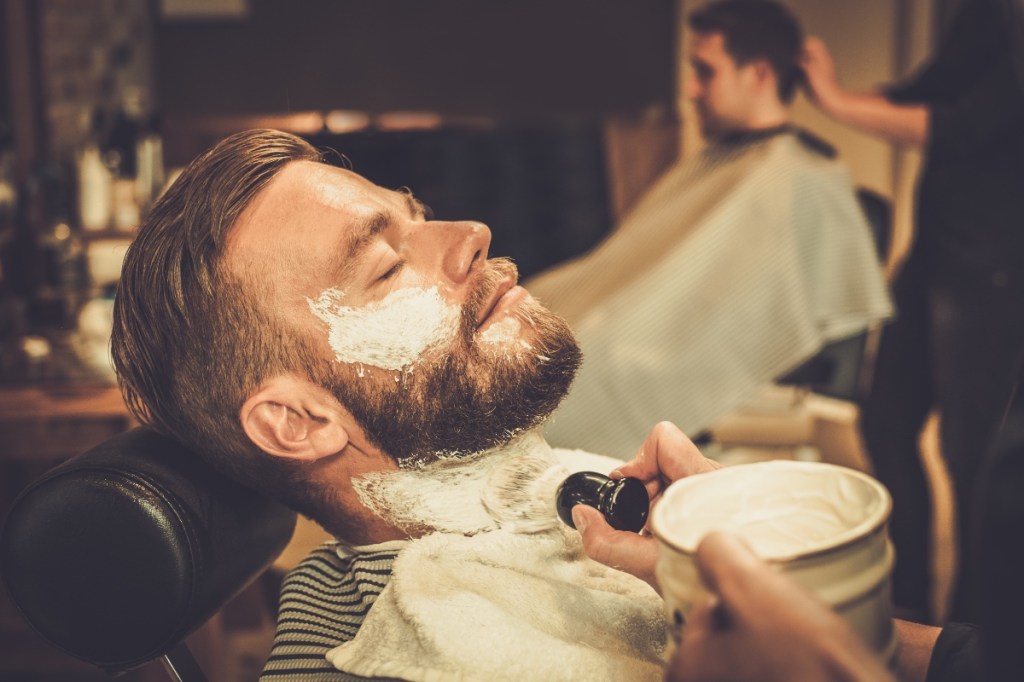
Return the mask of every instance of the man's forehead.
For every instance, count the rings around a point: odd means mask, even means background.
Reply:
[[[235,223],[228,237],[228,259],[242,266],[256,259],[276,258],[287,262],[292,251],[302,252],[303,258],[315,260],[324,250],[332,248],[338,240],[343,240],[359,222],[391,201],[388,191],[345,169],[308,161],[294,161],[281,168],[268,185],[261,190]]]
[[[724,34],[720,32],[708,32],[706,33],[694,33],[690,48],[690,60],[694,61],[712,63],[725,59],[732,60],[725,48],[726,47]]]
[[[281,168],[271,181],[255,198],[237,222],[230,239],[234,242],[265,239],[270,232],[279,237],[282,232],[289,232],[296,236],[305,232],[318,232],[329,226],[337,228],[364,220],[369,216],[401,206],[406,199],[401,193],[386,189],[349,170],[311,161],[293,161]]]
[[[289,164],[279,172],[285,185],[308,194],[306,198],[328,208],[340,211],[350,209],[369,196],[385,200],[392,199],[391,195],[396,193],[381,187],[354,172],[335,166],[309,161],[296,161]]]

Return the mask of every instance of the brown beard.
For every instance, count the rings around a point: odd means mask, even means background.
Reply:
[[[559,317],[531,299],[524,302],[515,313],[524,328],[532,331],[525,339],[531,348],[520,347],[517,340],[510,340],[511,348],[481,348],[475,321],[501,281],[516,271],[513,263],[505,259],[492,259],[477,277],[471,297],[463,307],[459,332],[448,347],[428,350],[419,364],[396,373],[368,367],[360,375],[352,364],[330,362],[321,381],[355,417],[372,443],[402,463],[428,460],[439,455],[469,454],[504,444],[518,433],[537,426],[554,410],[568,391],[582,356],[569,326]]]

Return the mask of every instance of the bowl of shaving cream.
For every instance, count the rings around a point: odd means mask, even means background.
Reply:
[[[677,643],[691,609],[708,594],[700,579],[693,557],[702,538],[712,530],[726,530],[742,538],[758,556],[816,595],[844,617],[876,652],[891,663],[897,644],[891,613],[890,578],[894,557],[886,526],[893,505],[888,491],[874,478],[849,468],[822,463],[781,460],[733,466],[675,481],[664,493],[651,514],[651,530],[660,543],[656,573],[662,592],[673,642]]]

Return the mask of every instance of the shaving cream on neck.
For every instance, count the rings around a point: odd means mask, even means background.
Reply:
[[[316,300],[306,298],[312,312],[329,327],[328,341],[338,361],[348,363],[359,363],[388,370],[401,370],[415,363],[430,348],[451,341],[458,331],[460,312],[458,306],[444,301],[436,286],[428,289],[406,288],[392,292],[379,301],[360,307],[343,306],[344,292],[334,288],[325,289]]]
[[[504,528],[517,533],[530,533],[559,527],[554,501],[556,487],[569,474],[537,429],[522,434],[505,445],[472,455],[443,457],[430,463],[396,471],[372,472],[354,480],[353,485],[364,506],[393,525],[407,529],[426,528],[444,533],[472,534]]]

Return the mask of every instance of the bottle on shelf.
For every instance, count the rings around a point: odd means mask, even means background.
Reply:
[[[113,177],[110,170],[104,161],[100,143],[102,128],[102,113],[98,108],[91,116],[90,133],[84,146],[77,156],[78,202],[78,218],[83,229],[90,232],[107,230],[111,225],[113,192]]]
[[[30,199],[32,208],[30,223],[35,236],[36,262],[39,269],[36,287],[29,304],[30,320],[36,327],[57,330],[73,329],[78,309],[88,295],[89,283],[84,247],[73,218],[74,174],[68,164],[53,158],[42,161],[33,174]]]
[[[122,89],[120,105],[113,120],[108,138],[107,161],[113,172],[113,190],[112,221],[115,229],[121,231],[134,231],[142,217],[136,189],[137,163],[137,150],[143,118],[142,94],[140,88],[133,86],[127,86]]]
[[[163,188],[165,180],[162,139],[160,135],[159,118],[154,114],[147,118],[136,143],[136,200],[143,214],[158,196]]]

